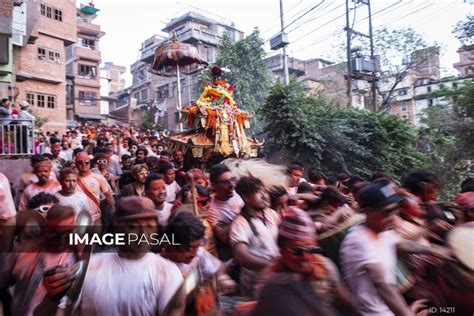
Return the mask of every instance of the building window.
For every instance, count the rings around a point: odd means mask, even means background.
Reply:
[[[78,42],[81,47],[85,47],[91,49],[91,50],[95,50],[95,40],[93,39],[85,38],[81,37],[78,37]]]
[[[97,104],[97,96],[96,92],[86,91],[79,91],[79,104],[85,106],[96,106]]]
[[[141,89],[141,94],[140,98],[142,102],[145,101],[149,100],[148,99],[148,89],[143,89],[142,91]]]
[[[54,9],[54,20],[56,20],[62,22],[62,11],[58,9]]]
[[[430,86],[427,87],[427,91],[428,93],[432,92],[432,87]]]
[[[168,98],[169,96],[169,87],[168,85],[165,85],[158,87],[157,92],[157,98],[161,99],[164,98]]]
[[[62,10],[54,8],[44,4],[41,4],[41,15],[42,15],[48,18],[53,19],[57,21],[62,22]]]
[[[178,94],[177,86],[177,82],[173,82],[172,87],[173,92],[172,93],[173,96],[177,96]]]
[[[428,105],[429,107],[433,106],[434,102],[433,103],[433,99],[429,99],[428,101]]]
[[[38,59],[43,60],[46,58],[46,50],[43,48],[38,47],[37,52]]]
[[[138,101],[136,102],[140,102],[140,92],[136,92],[133,94],[134,98]]]
[[[79,64],[78,67],[78,73],[79,77],[89,79],[95,79],[96,77],[97,72],[96,71],[96,66],[85,65],[83,64]]]
[[[455,82],[452,83],[452,88],[455,89],[459,88],[458,87],[458,84]]]
[[[56,63],[60,63],[61,61],[60,54],[59,52],[55,52],[54,55],[54,56]]]
[[[398,93],[399,96],[406,96],[407,94],[407,89],[401,89],[403,90],[399,90]]]
[[[35,94],[31,93],[28,93],[27,91],[26,96],[26,101],[31,105],[35,105]]]
[[[407,107],[406,106],[402,106],[401,109],[402,112],[406,112],[407,111]]]
[[[55,109],[55,96],[49,95],[47,97],[47,108],[53,109],[54,107]]]
[[[56,102],[56,96],[37,93],[31,92],[27,92],[26,95],[26,99],[29,104],[33,106],[38,106],[36,107],[44,108],[46,107],[51,109],[55,108]]]
[[[39,94],[37,96],[37,107],[41,107],[44,108],[45,106],[45,95]]]
[[[42,15],[48,18],[52,18],[52,8],[46,5],[42,4],[41,5],[41,15]]]
[[[48,53],[49,61],[50,61],[54,62],[55,60],[54,52],[52,51],[48,51]]]

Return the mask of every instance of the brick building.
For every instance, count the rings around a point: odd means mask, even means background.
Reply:
[[[453,65],[456,70],[458,70],[460,76],[462,76],[474,74],[474,45],[466,45],[468,46],[463,46],[458,49],[457,52],[459,56],[459,62]]]
[[[115,96],[116,93],[125,89],[125,79],[123,79],[123,76],[126,72],[126,67],[113,64],[112,62],[105,62],[103,66],[99,69],[100,77],[100,84],[101,88],[100,92],[101,96],[100,101],[101,105],[101,114],[109,114],[110,109],[111,107],[110,103],[117,100]]]
[[[66,76],[68,80],[67,95],[67,114],[68,120],[74,120],[83,121],[94,120],[98,121],[102,120],[100,102],[100,79],[99,66],[101,62],[101,54],[99,48],[99,40],[105,33],[101,31],[100,26],[93,23],[99,10],[94,7],[92,3],[86,6],[82,5],[76,10],[77,32],[77,42],[67,48],[67,63]]]
[[[42,127],[47,130],[63,130],[67,127],[66,116],[66,48],[76,42],[76,8],[74,0],[55,1],[51,0],[45,0],[40,2],[29,1],[25,6],[27,26],[27,30],[21,41],[16,41],[13,52],[14,58],[14,68],[15,78],[11,85],[14,102],[28,101],[34,113],[49,120]]]
[[[73,119],[80,119],[82,115],[100,115],[100,85],[98,71],[100,60],[100,52],[98,48],[98,40],[104,33],[100,31],[100,26],[91,23],[97,11],[92,4],[76,9],[76,0],[8,1],[2,0],[0,4],[0,50],[6,56],[0,56],[0,97],[9,97],[15,104],[26,100],[31,106],[30,108],[34,114],[47,120],[42,129],[53,131],[64,131]]]
[[[2,98],[10,96],[9,89],[8,89],[12,81],[13,66],[12,57],[12,50],[13,52],[12,43],[12,19],[13,1],[9,0],[2,0],[0,3],[0,97]]]

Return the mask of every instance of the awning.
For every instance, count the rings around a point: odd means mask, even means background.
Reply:
[[[76,114],[77,118],[81,120],[105,120],[106,118],[104,116],[100,115],[82,114]]]
[[[67,120],[67,127],[80,127],[81,125],[77,122],[73,120]]]

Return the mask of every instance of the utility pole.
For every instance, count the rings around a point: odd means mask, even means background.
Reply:
[[[283,66],[284,78],[284,82],[285,86],[289,84],[289,77],[288,64],[286,52],[286,45],[282,47],[283,57]],[[283,5],[282,0],[280,0],[280,10],[281,30],[281,36],[283,36],[284,30],[284,24]]]
[[[352,107],[352,75],[351,54],[351,41],[352,31],[350,27],[349,16],[349,0],[346,0],[346,25],[347,47],[347,73],[346,78],[347,86],[348,108]]]
[[[374,49],[373,37],[372,24],[372,20],[371,7],[370,0],[367,1],[368,11],[369,35],[370,39],[370,56],[371,60],[374,64],[374,67],[372,73],[372,77],[370,82],[371,86],[371,101],[372,109],[375,113],[377,111],[376,104],[376,73]]]
[[[355,4],[354,11],[359,3],[366,5],[368,10],[368,35],[364,33],[356,31],[350,27],[350,17],[349,0],[346,0],[346,20],[347,48],[347,95],[349,99],[348,105],[352,107],[352,80],[360,80],[368,82],[370,85],[370,101],[372,110],[376,112],[376,92],[377,72],[375,60],[374,49],[372,26],[372,20],[370,0],[352,0]],[[361,55],[360,48],[352,48],[352,35],[354,35],[369,38],[370,44],[370,57]],[[352,56],[354,52],[356,56]]]

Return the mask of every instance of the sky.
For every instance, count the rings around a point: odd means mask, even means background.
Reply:
[[[279,0],[229,0],[225,1],[201,0],[93,0],[95,7],[99,9],[98,16],[94,23],[99,24],[106,34],[101,38],[99,44],[103,62],[112,62],[117,65],[126,66],[128,73],[131,64],[137,61],[142,42],[153,35],[168,35],[161,31],[170,20],[196,8],[203,10],[206,16],[216,19],[226,19],[234,22],[236,27],[249,35],[258,26],[265,43],[265,48],[271,55],[280,51],[270,51],[268,39],[280,31],[280,11]],[[460,44],[451,32],[455,24],[461,20],[466,20],[466,15],[474,12],[474,0],[372,0],[373,30],[385,26],[390,29],[412,27],[426,38],[427,43],[435,41],[442,44],[441,68],[443,76],[457,74],[451,65],[459,60],[456,51]],[[290,43],[287,49],[288,56],[302,59],[317,58],[336,59],[335,47],[345,42],[344,28],[345,24],[345,0],[283,0],[284,20]],[[355,19],[352,19],[353,29],[364,33],[368,31],[366,6],[361,5],[355,11]],[[88,4],[90,0],[77,0],[78,4]],[[125,78],[128,84],[132,83],[129,73]],[[350,7],[354,5],[351,0]]]

